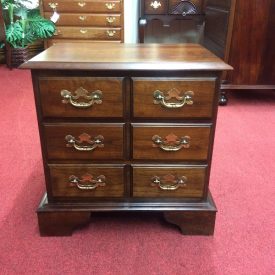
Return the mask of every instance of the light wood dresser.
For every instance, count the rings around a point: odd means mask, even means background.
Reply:
[[[217,112],[220,77],[223,70],[231,70],[229,66],[201,46],[194,44],[113,44],[111,52],[108,43],[95,43],[87,47],[77,43],[54,45],[25,64],[21,67],[31,69],[38,119],[45,173],[47,195],[42,200],[37,212],[41,235],[70,235],[76,227],[89,222],[92,212],[143,211],[161,211],[168,222],[178,225],[183,234],[193,234],[212,235],[214,230],[216,208],[208,188]]]
[[[43,0],[41,7],[42,14],[47,18],[50,19],[55,11],[60,16],[56,23],[57,30],[53,38],[46,41],[46,48],[56,43],[73,42],[112,42],[124,42],[124,7],[123,0],[79,0],[59,0],[55,1],[49,0]]]

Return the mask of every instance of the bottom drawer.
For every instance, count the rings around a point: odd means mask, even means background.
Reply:
[[[111,166],[103,165],[99,166],[87,165],[49,165],[51,186],[52,190],[52,195],[55,197],[68,197],[72,198],[83,197],[89,198],[96,197],[124,197],[124,166]]]
[[[203,196],[204,186],[206,180],[206,176],[207,166],[203,165],[198,166],[133,166],[133,197],[152,197],[150,198],[158,197],[165,197],[170,198],[174,197],[187,198],[200,198]]]

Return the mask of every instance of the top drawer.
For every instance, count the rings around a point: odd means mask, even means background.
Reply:
[[[200,78],[133,78],[133,97],[134,101],[133,112],[134,117],[149,118],[212,118],[214,100],[216,85],[216,78]]]
[[[53,2],[52,0],[43,0],[43,10],[46,11],[51,11],[55,10],[58,12],[77,12],[90,13],[94,13],[111,12],[109,13],[117,12],[121,12],[122,10],[122,1],[120,0],[109,0],[111,1],[103,0],[58,0]]]
[[[39,87],[42,110],[43,117],[116,117],[118,118],[123,116],[123,78],[101,77],[41,77],[39,80]]]

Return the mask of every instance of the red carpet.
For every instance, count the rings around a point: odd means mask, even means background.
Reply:
[[[106,214],[96,215],[88,227],[75,232],[72,237],[58,238],[48,238],[39,236],[35,210],[44,191],[42,166],[30,76],[29,71],[7,70],[5,66],[0,66],[1,111],[0,130],[1,173],[0,194],[0,274],[113,274],[117,275],[178,274],[212,274],[274,275],[275,265],[274,241],[275,191],[275,92],[250,92],[240,91],[231,94],[229,106],[219,108],[218,121],[210,186],[219,210],[217,217],[215,235],[211,237],[191,237],[181,235],[176,227],[163,222],[159,215],[153,214],[120,214],[114,215]]]

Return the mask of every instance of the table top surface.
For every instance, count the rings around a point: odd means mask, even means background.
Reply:
[[[210,71],[217,71],[230,70],[233,68],[199,44],[134,44],[112,43],[63,43],[57,44],[47,49],[20,66],[20,68],[29,69],[86,70],[150,70],[163,71],[184,70],[195,71],[199,70]]]

